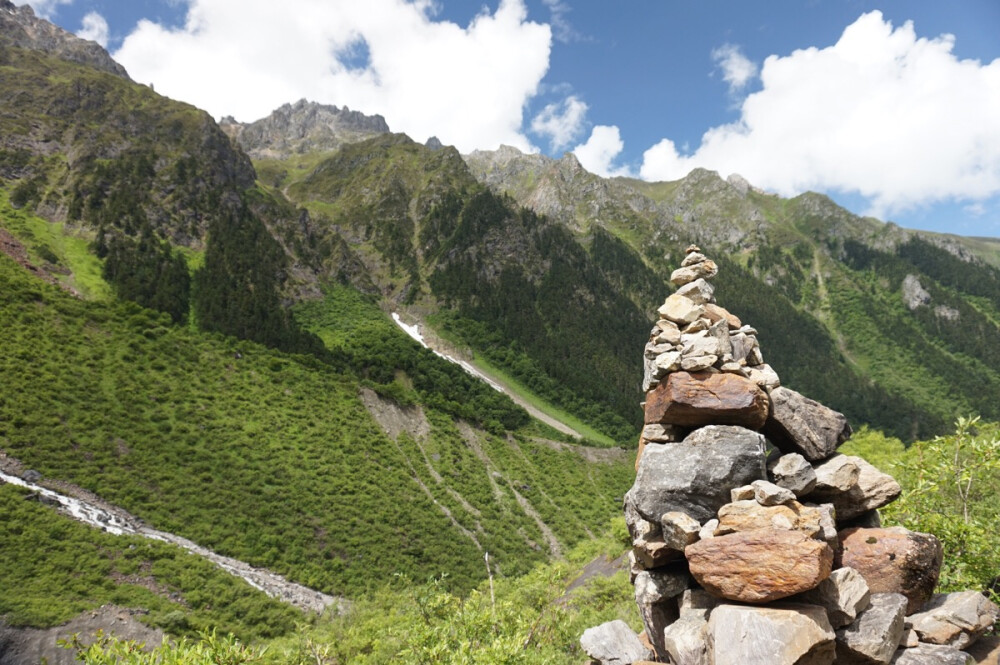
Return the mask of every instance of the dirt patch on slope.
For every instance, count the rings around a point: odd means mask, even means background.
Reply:
[[[360,398],[365,407],[380,426],[394,441],[404,432],[408,434],[415,440],[425,439],[431,433],[431,427],[422,409],[418,406],[403,407],[391,400],[383,398],[374,391],[368,388],[362,388],[360,392]]]
[[[92,643],[96,632],[101,629],[105,634],[112,634],[120,638],[143,642],[150,648],[161,645],[164,635],[163,631],[144,625],[139,619],[140,611],[109,605],[105,605],[97,609],[85,612],[63,625],[46,629],[10,627],[0,622],[0,665],[37,665],[42,662],[51,665],[71,665],[75,664],[74,651],[57,646],[57,640],[69,638],[77,632],[84,643]]]

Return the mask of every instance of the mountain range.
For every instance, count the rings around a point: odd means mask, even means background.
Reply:
[[[328,593],[355,596],[404,574],[425,578],[445,571],[453,588],[466,591],[491,574],[515,577],[608,529],[628,485],[641,421],[641,351],[687,245],[696,244],[719,263],[716,300],[758,331],[764,356],[789,386],[845,413],[855,423],[910,441],[945,432],[959,414],[1000,420],[1000,241],[912,231],[851,213],[815,192],[788,199],[756,189],[744,179],[697,169],[679,181],[653,183],[592,175],[570,153],[557,160],[507,147],[465,155],[435,140],[422,145],[391,131],[382,117],[301,100],[253,123],[222,120],[135,83],[103,50],[0,0],[0,320],[5,334],[0,401],[0,449],[47,480],[93,493],[155,526]],[[107,599],[148,592],[163,599],[151,621],[191,631],[214,622],[211,598],[156,572],[152,559],[106,573]],[[74,589],[53,560],[21,594],[5,589],[0,613],[16,625],[52,625],[86,608],[89,589]],[[393,314],[548,412],[573,421],[579,441],[532,419],[510,399],[409,338],[391,319]],[[487,551],[497,567],[482,566]]]

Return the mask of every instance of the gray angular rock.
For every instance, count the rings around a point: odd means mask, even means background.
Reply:
[[[682,286],[675,292],[690,299],[697,304],[705,305],[713,302],[714,294],[714,287],[709,282],[702,278],[699,278]]]
[[[869,607],[850,624],[844,628],[837,630],[837,650],[838,662],[875,663],[885,664],[891,660],[901,642],[903,632],[907,598],[901,594],[893,593],[872,593]]]
[[[967,653],[953,647],[924,644],[920,644],[913,648],[906,648],[898,650],[890,662],[893,665],[976,665],[975,660]]]
[[[769,465],[769,475],[773,483],[791,490],[798,498],[807,495],[815,487],[817,479],[815,470],[801,454],[791,453],[780,456],[773,465]]]
[[[663,569],[641,572],[635,579],[635,600],[649,640],[657,657],[661,659],[667,655],[664,642],[664,629],[679,618],[678,598],[689,585],[690,579],[684,567],[668,567]]]
[[[762,363],[747,368],[749,378],[761,387],[769,391],[773,390],[781,386],[780,379],[777,373],[768,364],[761,362]]]
[[[580,639],[580,644],[586,654],[602,665],[630,665],[636,661],[647,660],[651,655],[650,651],[642,644],[638,637],[624,621],[616,620],[585,630]]]
[[[759,480],[751,483],[754,493],[754,498],[756,502],[763,506],[775,506],[785,504],[796,500],[795,494],[791,490],[779,486],[767,480]]]
[[[816,484],[812,495],[821,498],[827,498],[848,492],[852,488],[857,485],[860,473],[860,469],[852,457],[840,454],[835,454],[815,466]]]
[[[770,391],[771,411],[763,430],[770,441],[784,453],[796,452],[803,455],[808,461],[815,462],[825,459],[834,453],[837,447],[850,436],[851,428],[843,415],[788,388],[780,387]]]
[[[730,333],[730,340],[734,361],[746,364],[746,360],[752,350],[757,344],[756,338],[743,332]]]
[[[998,607],[982,594],[976,591],[965,591],[945,594],[936,594],[922,607],[921,611],[908,617],[908,621],[922,642],[941,645],[947,645],[962,649],[972,644],[982,635],[992,628],[998,617]]]
[[[707,617],[693,616],[683,617],[666,627],[664,631],[664,648],[670,659],[669,662],[675,665],[710,665],[707,640],[708,626]]]
[[[854,569],[846,567],[832,571],[829,577],[823,581],[814,589],[799,595],[795,598],[806,603],[822,606],[826,609],[831,625],[835,628],[841,628],[854,622],[858,615],[869,607],[871,595],[867,584],[862,576]]]
[[[709,641],[714,665],[828,665],[833,662],[835,634],[827,619],[825,610],[820,607],[801,604],[782,603],[771,606],[759,607],[724,604],[712,611],[708,629]]]
[[[718,528],[720,523],[718,519],[712,518],[714,519],[709,520],[704,524],[699,532],[699,540],[705,540],[713,538],[716,536],[716,531]]]
[[[664,514],[661,518],[661,527],[664,541],[667,546],[682,552],[686,546],[698,540],[701,527],[700,523],[685,513],[675,511]]]
[[[816,467],[817,485],[809,495],[810,500],[831,502],[836,507],[838,521],[843,524],[873,510],[886,505],[896,499],[901,491],[899,484],[890,476],[882,472],[860,457],[836,454]]]
[[[675,293],[668,297],[664,303],[658,310],[659,316],[675,323],[685,325],[691,323],[701,317],[704,311],[703,306],[696,303],[689,298],[679,295]]]
[[[656,424],[647,424],[643,427],[642,436],[646,441],[656,443],[678,442],[682,440],[688,432],[682,428],[670,425]]]
[[[706,426],[691,433],[681,442],[661,444],[647,447],[641,458],[635,482],[629,492],[632,503],[643,519],[657,522],[664,513],[675,511],[684,512],[700,522],[714,518],[719,508],[729,502],[731,489],[766,478],[764,440],[760,434],[737,426]]]
[[[680,343],[680,331],[676,323],[665,319],[659,319],[655,324],[653,341],[658,344],[667,344],[676,345]]]
[[[714,355],[706,355],[702,356],[692,356],[684,357],[681,361],[681,365],[680,369],[686,372],[699,372],[713,367],[718,361],[718,356]]]
[[[723,355],[720,345],[719,340],[716,336],[709,334],[709,330],[705,329],[694,333],[684,333],[681,337],[681,342],[682,352],[685,357],[693,357],[710,355],[717,356]]]

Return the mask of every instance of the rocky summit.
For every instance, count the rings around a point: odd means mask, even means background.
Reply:
[[[852,432],[845,416],[786,387],[763,358],[756,331],[715,303],[711,282],[719,267],[692,245],[671,280],[679,289],[664,302],[644,352],[645,426],[639,442],[636,481],[624,498],[624,512],[633,546],[629,556],[636,601],[645,630],[637,639],[652,649],[652,660],[636,660],[638,651],[610,648],[626,638],[594,642],[600,631],[588,632],[583,647],[598,665],[655,662],[683,665],[803,665],[974,662],[964,650],[994,625],[999,608],[978,591],[933,595],[942,564],[942,547],[934,535],[880,526],[878,510],[901,495],[897,481],[861,458],[836,453]]]

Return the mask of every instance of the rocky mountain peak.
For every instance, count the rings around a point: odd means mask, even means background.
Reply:
[[[344,144],[357,142],[377,135],[389,133],[389,128],[382,115],[367,115],[358,111],[353,111],[346,106],[326,105],[302,99],[292,104],[284,104],[266,117],[251,123],[240,123],[231,117],[222,118],[220,125],[252,158],[281,158],[307,152],[321,152],[338,150]]]
[[[18,7],[8,0],[0,0],[0,46],[24,48],[46,52],[64,60],[85,65],[128,79],[128,74],[122,66],[113,60],[106,50],[95,42],[82,39],[43,19],[37,17],[29,5]]]

